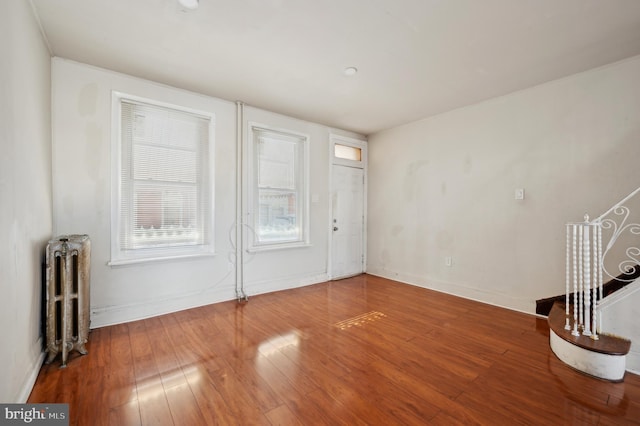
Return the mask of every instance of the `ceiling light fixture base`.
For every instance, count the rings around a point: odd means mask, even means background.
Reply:
[[[177,0],[180,5],[180,6],[187,10],[194,10],[198,8],[199,4],[199,0]]]
[[[359,70],[355,67],[348,67],[344,69],[343,74],[346,76],[354,76],[358,71]]]

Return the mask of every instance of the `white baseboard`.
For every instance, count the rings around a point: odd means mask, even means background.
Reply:
[[[116,305],[104,307],[91,307],[91,328],[97,328],[140,320],[170,313],[220,302],[231,300],[235,298],[231,291],[216,291],[215,293],[207,292],[198,292],[180,296],[174,296],[149,300],[122,305]]]
[[[247,295],[256,295],[302,287],[329,281],[328,273],[324,272],[311,275],[298,275],[285,277],[275,280],[253,281],[255,282],[246,283],[244,288]]]
[[[26,403],[30,395],[39,373],[44,361],[45,353],[42,349],[43,345],[43,339],[41,336],[34,345],[33,352],[35,356],[30,364],[27,368],[27,374],[16,398],[16,403]]]
[[[123,305],[118,305],[103,307],[91,307],[91,329],[139,320],[192,308],[228,301],[236,298],[233,286],[192,293],[184,295],[159,298]],[[295,288],[327,281],[327,274],[324,272],[312,275],[293,276],[271,280],[252,282],[245,282],[244,287],[245,293],[249,296]]]
[[[458,283],[441,281],[399,272],[382,269],[369,268],[367,272],[369,274],[432,290],[475,301],[528,314],[535,315],[535,301],[492,292]]]

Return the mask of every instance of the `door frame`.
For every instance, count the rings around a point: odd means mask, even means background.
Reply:
[[[334,134],[330,134],[329,153],[329,189],[328,240],[327,274],[330,280],[334,279],[333,274],[333,213],[334,209],[333,200],[333,167],[336,165],[362,169],[364,178],[363,187],[363,192],[362,253],[362,273],[366,273],[367,257],[367,203],[368,181],[368,158],[367,141],[350,137]],[[335,144],[359,148],[361,151],[361,160],[359,161],[337,158],[335,155]]]

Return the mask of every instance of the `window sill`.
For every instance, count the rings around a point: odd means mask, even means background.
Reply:
[[[312,247],[312,244],[305,242],[294,242],[290,243],[278,243],[268,244],[256,246],[251,246],[245,250],[250,253],[254,253],[266,251],[280,250],[301,248],[305,248]]]
[[[154,257],[132,258],[113,259],[106,263],[111,267],[129,266],[131,265],[153,263],[171,261],[187,260],[211,257],[215,257],[215,253],[209,253],[176,254],[159,255]]]

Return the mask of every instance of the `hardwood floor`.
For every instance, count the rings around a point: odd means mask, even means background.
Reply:
[[[228,302],[91,331],[87,356],[72,356],[66,369],[58,369],[60,359],[42,369],[28,402],[70,403],[71,425],[197,425],[201,424],[352,425],[430,424],[435,425],[545,425],[578,424],[607,425],[640,424],[640,376],[627,373],[624,383],[608,383],[579,374],[560,362],[549,349],[547,320],[371,276],[365,275],[344,280],[252,297],[246,305]]]

